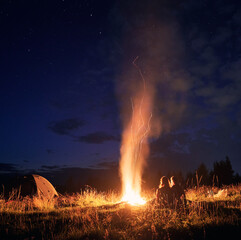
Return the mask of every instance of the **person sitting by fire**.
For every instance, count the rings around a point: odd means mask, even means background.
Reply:
[[[171,199],[171,189],[169,185],[169,181],[167,177],[165,176],[164,176],[160,179],[160,183],[159,187],[156,192],[156,204],[157,204],[164,207],[168,207],[170,203]]]
[[[174,176],[173,175],[170,179],[171,192],[172,198],[172,203],[173,207],[178,208],[184,205],[186,208],[186,198],[184,190],[178,182],[177,178]]]

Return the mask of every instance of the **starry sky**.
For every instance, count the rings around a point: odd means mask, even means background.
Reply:
[[[99,168],[118,163],[120,155],[119,151],[122,130],[121,115],[122,101],[131,99],[120,86],[123,82],[128,84],[129,73],[134,70],[132,62],[139,55],[138,63],[147,81],[149,76],[156,79],[156,99],[153,114],[157,113],[161,123],[161,132],[159,137],[150,140],[150,154],[147,165],[154,168],[170,170],[174,169],[193,170],[202,162],[211,169],[213,162],[223,160],[229,155],[235,173],[241,173],[241,31],[241,5],[239,1],[159,0],[102,1],[92,0],[0,0],[0,7],[0,67],[0,107],[1,111],[0,124],[1,129],[0,140],[0,172],[20,171],[34,169],[57,169],[67,167]]]

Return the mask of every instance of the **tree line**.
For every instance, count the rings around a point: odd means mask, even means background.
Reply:
[[[196,185],[196,186],[203,185],[212,185],[220,187],[224,185],[236,184],[241,183],[241,176],[237,173],[235,174],[230,160],[228,156],[226,156],[226,159],[218,162],[214,162],[212,170],[210,172],[204,163],[201,163],[197,169],[193,172],[189,172],[187,175],[186,180],[186,184],[187,186],[191,186]]]

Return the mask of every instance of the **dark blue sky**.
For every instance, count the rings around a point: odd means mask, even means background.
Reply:
[[[47,166],[53,169],[63,167],[92,167],[105,162],[118,162],[121,133],[120,109],[122,92],[118,89],[120,83],[132,67],[132,62],[136,56],[140,56],[140,64],[148,81],[148,69],[152,69],[151,73],[156,79],[158,92],[155,110],[161,117],[163,131],[159,138],[152,141],[149,165],[162,169],[180,169],[193,170],[203,161],[210,169],[214,161],[221,161],[228,155],[235,171],[241,173],[241,44],[241,4],[237,1],[156,1],[90,1],[78,0],[52,1],[36,0],[32,1],[2,0],[0,4],[0,27],[1,35],[0,76],[1,82],[0,93],[1,125],[0,144],[0,171],[10,171],[28,169],[42,169]]]

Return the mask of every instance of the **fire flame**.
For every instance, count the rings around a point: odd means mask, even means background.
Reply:
[[[122,137],[121,154],[120,167],[120,171],[122,179],[122,200],[132,205],[141,205],[147,203],[141,196],[141,180],[143,168],[147,156],[149,152],[148,143],[148,138],[150,131],[150,123],[152,116],[151,112],[152,102],[152,95],[146,85],[145,80],[139,68],[138,69],[143,81],[143,86],[139,90],[139,92],[137,88],[137,94],[131,99],[132,107],[132,116],[130,120],[126,125]]]

